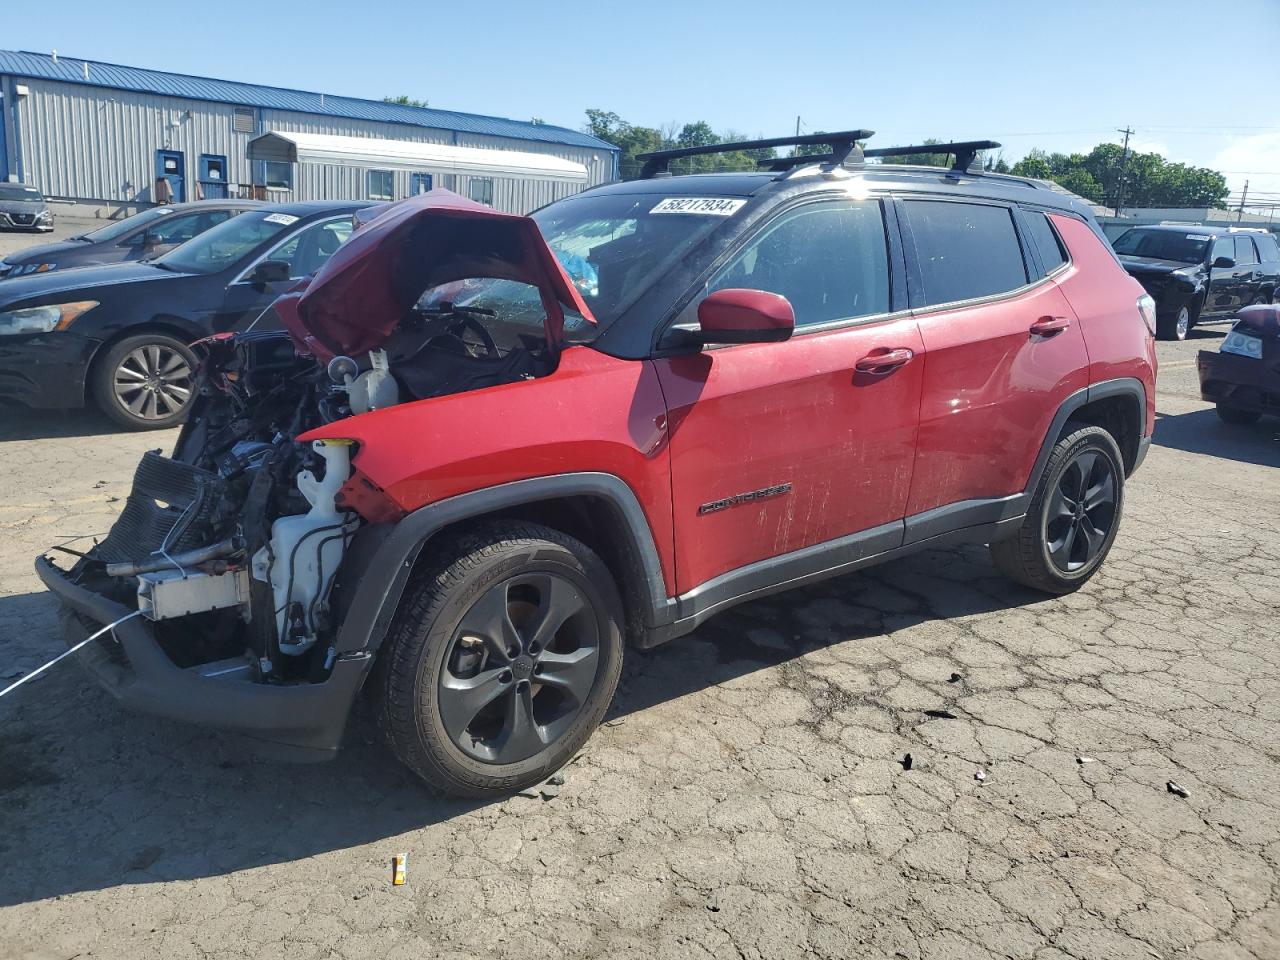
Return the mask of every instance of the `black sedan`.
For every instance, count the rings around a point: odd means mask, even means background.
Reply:
[[[229,218],[245,211],[263,206],[262,202],[251,200],[232,201],[202,201],[153,207],[128,218],[109,223],[91,232],[61,241],[28,247],[0,258],[0,278],[42,273],[61,268],[156,258]]]
[[[253,324],[275,298],[298,279],[312,274],[352,233],[354,212],[370,204],[362,201],[311,201],[258,207],[217,225],[158,259],[21,276],[0,282],[0,398],[39,408],[78,407],[90,399],[122,427],[137,429],[168,427],[183,419],[191,397],[194,357],[186,344],[210,334]]]

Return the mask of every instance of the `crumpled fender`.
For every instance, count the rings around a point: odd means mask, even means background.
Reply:
[[[337,355],[359,355],[382,345],[426,288],[466,278],[484,276],[525,282],[538,288],[547,314],[546,329],[548,344],[555,350],[561,341],[566,307],[595,323],[591,313],[531,218],[499,212],[441,188],[387,206],[361,224],[300,291],[294,290],[276,300],[275,309],[300,350],[325,362]]]

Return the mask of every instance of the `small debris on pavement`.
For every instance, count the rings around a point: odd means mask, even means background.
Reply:
[[[979,782],[985,782],[987,775],[983,768],[977,768],[974,774],[974,779]]]
[[[1077,764],[1081,764],[1097,762],[1096,758],[1081,755],[1076,757]]]
[[[908,771],[912,769],[913,763],[913,759],[911,753],[906,753],[903,757],[900,762],[904,771]]]
[[[1189,797],[1189,791],[1184,787],[1171,780],[1167,782],[1167,791],[1180,797],[1185,798]]]
[[[963,678],[961,674],[956,672],[952,672],[948,680],[949,683],[957,683],[962,682]]]
[[[148,869],[163,855],[163,848],[155,846],[142,847],[126,867],[126,872],[140,871]]]
[[[707,902],[706,907],[711,912],[718,912],[721,910],[718,893],[712,893]]]
[[[952,720],[959,718],[948,710],[934,709],[924,711],[926,716],[936,719],[947,719]]]
[[[544,801],[552,799],[558,795],[561,787],[566,782],[563,773],[555,773],[538,789]]]
[[[404,885],[406,881],[406,874],[408,854],[402,854],[393,857],[393,885]]]

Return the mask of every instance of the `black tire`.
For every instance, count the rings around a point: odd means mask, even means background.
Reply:
[[[540,782],[562,767],[576,754],[600,723],[614,695],[622,665],[624,613],[618,591],[605,564],[590,548],[562,532],[523,521],[495,521],[428,545],[434,561],[408,587],[378,660],[374,681],[378,725],[396,757],[431,786],[446,793],[472,797],[500,796]],[[519,657],[497,650],[518,643]],[[577,609],[554,627],[558,612]],[[554,623],[550,635],[538,631],[540,623]],[[583,665],[593,658],[596,666],[589,678]],[[493,640],[506,627],[514,627],[504,640]],[[475,703],[485,703],[463,724]],[[576,693],[569,693],[570,679],[579,685]],[[542,650],[536,639],[550,637]]]
[[[1198,304],[1190,303],[1181,306],[1177,311],[1157,316],[1157,339],[1171,341],[1184,341],[1198,320],[1200,311]]]
[[[1234,425],[1250,425],[1257,422],[1261,418],[1261,413],[1242,409],[1219,403],[1216,407],[1216,412],[1220,419],[1226,423]]]
[[[1007,576],[1021,584],[1050,594],[1065,594],[1079,589],[1097,571],[1113,544],[1123,513],[1124,473],[1123,458],[1113,437],[1101,427],[1069,425],[1072,430],[1055,444],[1022,525],[1014,537],[989,545],[994,564]],[[1067,514],[1065,504],[1078,502],[1085,504],[1078,510]],[[1099,491],[1096,506],[1088,506],[1092,490]],[[1082,536],[1083,550],[1077,549],[1076,536]],[[1074,526],[1076,534],[1067,535],[1067,526]],[[1103,496],[1108,481],[1110,497]]]
[[[184,342],[159,332],[147,332],[128,337],[112,345],[95,363],[90,373],[89,389],[96,404],[115,423],[128,430],[164,429],[175,426],[185,419],[195,395],[196,358]]]

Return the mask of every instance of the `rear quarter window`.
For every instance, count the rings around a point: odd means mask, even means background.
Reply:
[[[1023,210],[1023,220],[1036,247],[1045,275],[1051,273],[1067,262],[1068,258],[1063,244],[1047,215],[1041,211]]]
[[[1268,235],[1259,235],[1255,240],[1262,261],[1273,262],[1280,260],[1280,244],[1274,236]]]
[[[904,204],[916,251],[926,305],[934,305],[994,295],[1017,289],[1028,282],[1026,267],[1010,209],[1004,206],[946,201],[906,200]]]

